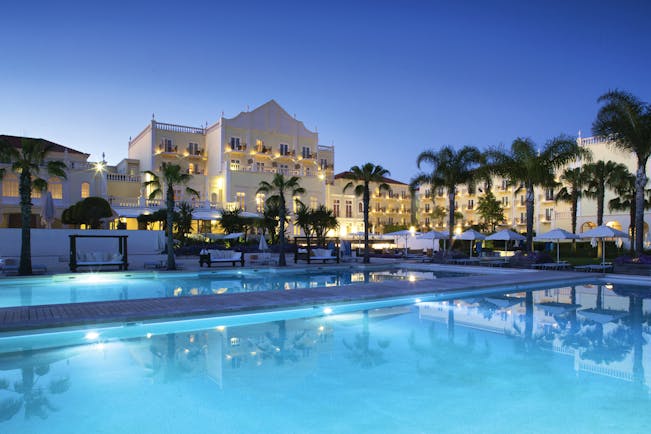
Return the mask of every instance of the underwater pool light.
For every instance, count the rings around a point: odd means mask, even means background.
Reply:
[[[90,331],[85,334],[85,339],[90,341],[97,340],[99,337],[99,333],[95,331]]]
[[[332,313],[333,311],[333,309],[329,307],[325,307],[323,310],[323,313],[328,315]]]

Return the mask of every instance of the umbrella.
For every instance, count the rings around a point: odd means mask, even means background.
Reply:
[[[455,235],[455,239],[463,240],[467,240],[471,241],[470,244],[470,252],[469,256],[472,257],[472,253],[473,241],[478,240],[483,240],[487,237],[473,229],[470,229],[466,231],[456,236]]]
[[[50,191],[47,191],[42,199],[41,214],[41,218],[45,225],[47,229],[51,229],[51,226],[55,218],[54,202]]]
[[[264,236],[263,234],[260,238],[259,246],[259,250],[263,252],[264,252],[268,249],[268,245]]]
[[[610,227],[606,225],[601,225],[591,230],[584,232],[579,235],[580,238],[598,238],[602,239],[609,238],[628,238],[628,234],[626,233]],[[605,244],[602,250],[602,264],[605,263]]]
[[[513,240],[522,241],[526,239],[526,237],[513,231],[508,229],[503,230],[499,231],[486,237],[486,240],[505,240],[505,251],[507,248],[507,242]]]
[[[431,239],[433,244],[434,244],[434,240],[444,240],[444,250],[445,248],[445,240],[447,240],[449,234],[445,233],[436,231],[431,231],[422,234],[417,237],[419,239]]]
[[[239,217],[246,218],[258,219],[262,219],[264,217],[260,214],[251,212],[243,211],[239,214]]]
[[[408,237],[411,236],[416,235],[420,235],[420,233],[418,232],[413,232],[409,230],[400,230],[402,231],[398,231],[384,234],[385,236],[394,237],[404,237],[405,239],[405,256],[407,255],[408,249],[408,243],[407,245]]]
[[[557,228],[536,237],[536,240],[555,240],[557,243],[557,262],[559,262],[560,254],[559,249],[560,239],[576,239],[581,238],[577,235],[569,232],[562,229]]]

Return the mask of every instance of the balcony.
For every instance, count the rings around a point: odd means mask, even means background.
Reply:
[[[114,173],[106,173],[107,181],[129,182],[132,183],[141,183],[141,179],[140,175],[133,175]]]
[[[269,147],[262,145],[263,146],[258,146],[250,150],[250,154],[253,155],[259,155],[272,156],[273,151],[271,147]]]
[[[205,159],[205,150],[203,149],[193,149],[189,147],[186,150],[186,152],[185,156],[190,158],[199,159]]]
[[[176,145],[166,144],[162,144],[162,143],[158,145],[157,149],[156,154],[165,157],[176,157],[178,152],[178,148]]]
[[[226,147],[226,152],[230,152],[235,153],[242,152],[246,151],[247,147],[247,144],[232,143],[228,143]]]

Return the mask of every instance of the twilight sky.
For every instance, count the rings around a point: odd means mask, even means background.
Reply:
[[[91,160],[99,160],[103,151],[111,165],[126,157],[128,137],[137,135],[155,114],[158,121],[197,126],[217,120],[222,110],[227,118],[274,99],[311,129],[317,128],[323,145],[336,144],[336,171],[369,161],[387,167],[396,179],[407,181],[416,172],[415,159],[420,151],[448,144],[485,146],[510,143],[516,136],[528,136],[540,143],[560,133],[588,135],[598,107],[595,99],[611,87],[629,90],[645,101],[651,100],[651,3],[644,1],[422,1],[216,1],[150,2],[140,1],[84,2],[23,0],[2,3],[0,33],[0,133],[45,138],[91,154]]]

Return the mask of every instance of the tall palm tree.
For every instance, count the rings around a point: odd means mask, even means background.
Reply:
[[[370,256],[368,235],[369,223],[370,195],[370,182],[378,183],[379,192],[390,190],[390,186],[385,182],[385,176],[389,176],[390,172],[381,166],[371,163],[367,163],[362,166],[355,166],[351,167],[350,171],[345,173],[343,177],[350,180],[343,188],[343,192],[354,186],[354,191],[356,196],[361,196],[363,204],[364,238],[364,256],[363,263],[370,263]]]
[[[589,159],[591,154],[587,149],[580,147],[575,140],[565,136],[559,136],[547,142],[543,148],[539,151],[534,142],[528,138],[518,138],[513,141],[510,150],[499,148],[490,149],[487,153],[490,166],[494,173],[509,179],[512,185],[522,185],[526,192],[527,238],[527,249],[533,253],[533,226],[535,198],[534,188],[538,186],[551,187],[556,184],[555,177],[556,170],[580,158]]]
[[[257,193],[263,193],[269,196],[266,201],[278,205],[279,215],[279,266],[286,266],[285,249],[285,229],[287,209],[286,196],[288,194],[294,196],[305,193],[305,189],[300,186],[300,178],[293,176],[287,179],[280,173],[276,173],[270,183],[266,181],[261,181],[258,188]]]
[[[604,162],[603,159],[595,162],[583,165],[586,179],[584,195],[588,198],[597,200],[597,225],[601,226],[603,223],[605,197],[606,190],[608,187],[612,188],[615,184],[616,180],[620,178],[622,174],[629,171],[625,165],[611,161]]]
[[[430,150],[422,152],[417,159],[417,163],[419,170],[424,162],[434,166],[429,173],[420,172],[409,183],[413,186],[427,184],[433,187],[445,187],[448,195],[448,227],[449,231],[448,250],[452,250],[452,244],[455,215],[455,198],[457,185],[465,184],[472,185],[479,172],[484,155],[475,147],[469,146],[456,150],[449,146],[445,146],[438,150]]]
[[[53,149],[53,145],[41,139],[22,138],[20,147],[14,146],[8,142],[0,142],[0,161],[9,163],[11,170],[19,176],[19,190],[21,213],[21,251],[18,275],[32,275],[31,250],[31,233],[30,226],[32,206],[32,190],[43,191],[47,190],[47,181],[39,176],[43,169],[49,176],[56,176],[62,178],[67,178],[65,162],[48,160],[48,156]],[[0,180],[6,171],[3,167],[0,171]]]
[[[636,176],[629,171],[625,170],[617,173],[613,181],[613,188],[617,196],[609,201],[608,205],[609,211],[629,211],[629,232],[633,240],[635,239],[635,226],[636,204]],[[651,190],[645,189],[644,210],[651,209]]]
[[[163,162],[159,174],[149,171],[143,172],[151,178],[144,182],[143,186],[150,189],[149,199],[154,199],[159,196],[165,195],[166,209],[167,260],[167,270],[175,270],[176,266],[174,254],[173,230],[174,212],[175,207],[174,188],[181,185],[185,187],[185,192],[193,196],[199,197],[199,192],[187,186],[193,176],[183,172],[181,166],[176,164]]]
[[[634,153],[637,159],[636,184],[636,193],[635,236],[634,251],[638,254],[643,253],[644,199],[644,191],[648,180],[646,172],[647,161],[651,155],[651,105],[642,101],[630,93],[624,91],[614,90],[606,93],[599,97],[598,102],[604,104],[599,110],[592,127],[593,134],[610,139],[615,147],[624,151]]]
[[[556,195],[555,200],[570,203],[571,209],[571,230],[574,235],[576,232],[577,221],[578,201],[583,195],[583,190],[587,181],[586,174],[584,170],[585,165],[581,167],[571,168],[566,168],[560,176],[561,188]],[[574,239],[572,242],[572,250],[576,251],[576,244]]]

